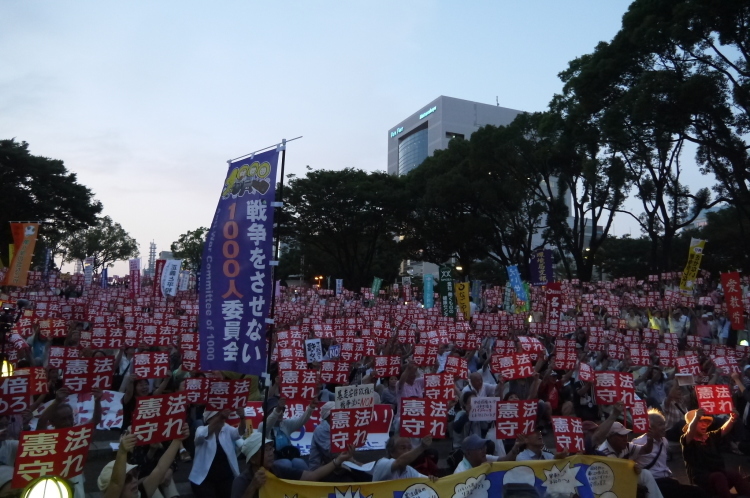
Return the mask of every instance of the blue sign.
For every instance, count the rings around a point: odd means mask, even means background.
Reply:
[[[524,286],[517,265],[507,266],[507,271],[509,278],[509,282],[517,298],[523,301],[527,301],[527,295],[526,290]]]
[[[434,307],[434,278],[432,274],[427,274],[423,276],[423,303],[425,309],[430,309]]]
[[[106,289],[108,286],[108,268],[107,270],[106,268],[102,270],[101,276],[100,285],[102,289]]]
[[[278,150],[273,150],[255,156],[230,163],[216,212],[204,246],[199,292],[199,325],[201,368],[205,370],[226,370],[245,374],[260,375],[266,370],[266,323],[272,299],[272,286],[273,232],[274,214],[272,204],[275,198],[275,184]]]
[[[420,113],[419,119],[422,119],[435,112],[437,108],[438,107],[434,106],[433,107],[421,114]]]
[[[540,251],[536,251],[531,255],[530,270],[531,283],[535,286],[542,286],[554,282],[553,253],[548,248]]]

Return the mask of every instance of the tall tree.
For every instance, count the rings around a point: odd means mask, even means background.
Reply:
[[[63,161],[32,155],[26,142],[11,140],[0,140],[0,183],[2,190],[0,197],[0,259],[7,263],[8,245],[12,240],[8,221],[41,221],[40,236],[45,246],[56,252],[63,235],[97,224],[97,216],[102,210],[101,202],[95,200],[93,192],[88,188],[78,183],[76,174],[69,172],[64,165]]]
[[[115,262],[139,256],[138,243],[124,230],[120,224],[115,222],[108,216],[98,218],[96,226],[80,230],[68,236],[62,243],[62,247],[65,252],[64,260],[68,262],[79,261],[83,264],[87,257],[94,257],[93,269],[95,273],[111,266]]]
[[[309,170],[305,177],[290,177],[288,187],[284,191],[284,212],[279,221],[282,229],[282,240],[295,241],[302,249],[309,245],[335,269],[334,278],[343,278],[346,288],[357,289],[370,284],[374,276],[389,279],[397,277],[399,264],[403,257],[395,240],[402,229],[406,208],[402,179],[380,172],[368,173],[361,170],[348,168],[339,171],[321,170]]]
[[[170,245],[170,250],[172,251],[174,258],[182,260],[182,268],[186,270],[190,270],[196,273],[200,273],[201,268],[202,256],[208,228],[204,227],[199,227],[197,229],[181,234],[178,239]]]

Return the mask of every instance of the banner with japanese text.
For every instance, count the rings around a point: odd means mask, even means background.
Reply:
[[[724,298],[727,308],[727,315],[731,322],[731,328],[734,330],[744,330],[744,323],[742,291],[740,276],[738,272],[721,273],[721,282],[724,293]]]
[[[177,293],[179,278],[182,260],[176,260],[166,260],[160,280],[160,290],[162,295],[166,297],[169,296],[175,297]]]
[[[454,286],[454,290],[458,307],[464,316],[465,320],[469,320],[471,317],[470,309],[469,292],[469,282],[457,282]]]
[[[157,259],[155,262],[152,287],[153,285],[153,292],[155,297],[162,297],[163,295],[161,285],[162,276],[165,266],[166,260],[162,259]]]
[[[213,221],[207,236],[202,257],[202,272],[199,284],[199,322],[201,367],[206,370],[226,370],[247,374],[259,375],[266,370],[266,325],[272,298],[273,231],[276,170],[279,152],[276,149],[230,163],[224,185]]]
[[[140,258],[129,259],[129,283],[130,297],[134,298],[140,295],[140,289],[141,285],[140,278],[141,261]]]
[[[507,266],[507,271],[509,279],[509,282],[517,298],[522,301],[527,301],[528,299],[525,286],[523,284],[520,273],[516,264],[511,266]]]
[[[636,496],[637,478],[632,460],[586,456],[573,456],[560,460],[486,463],[469,470],[432,481],[425,478],[392,480],[368,483],[321,483],[302,481],[281,480],[269,473],[266,485],[261,488],[260,498],[290,497],[303,498],[339,497],[360,498],[426,497],[433,498],[482,498],[508,496],[511,488],[517,491],[520,484],[535,488],[537,496],[574,496],[589,497],[600,496],[623,498]],[[522,496],[531,496],[530,492]]]
[[[533,286],[542,286],[554,281],[553,264],[553,255],[552,250],[545,249],[540,251],[536,251],[531,255],[530,268],[530,281]]]
[[[423,278],[423,303],[425,309],[431,309],[434,305],[434,278],[432,274],[425,274]]]
[[[452,283],[452,271],[450,266],[441,266],[439,269],[440,280],[439,278],[438,290],[441,302],[441,315],[444,317],[451,317],[455,318],[456,314],[456,305],[454,291]]]
[[[27,285],[29,269],[33,255],[38,233],[39,223],[21,223],[11,222],[11,229],[14,239],[14,249],[12,258],[9,265],[9,269],[5,276],[3,285],[8,286],[15,286],[22,287]]]
[[[688,259],[685,267],[683,271],[680,283],[680,291],[684,293],[688,293],[692,292],[699,269],[703,254],[705,244],[705,240],[691,238]]]

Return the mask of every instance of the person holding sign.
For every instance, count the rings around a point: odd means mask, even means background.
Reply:
[[[382,481],[407,478],[427,477],[410,466],[432,443],[432,436],[427,436],[421,439],[419,447],[413,448],[410,439],[393,435],[388,441],[386,445],[386,452],[388,456],[378,460],[373,470],[373,481]]]
[[[707,431],[713,422],[713,417],[705,414],[704,409],[700,408],[688,412],[685,416],[686,425],[680,441],[687,472],[692,482],[703,489],[711,495],[726,498],[731,498],[730,488],[734,487],[739,495],[750,496],[750,483],[746,480],[736,471],[726,469],[720,450],[721,439],[730,433],[739,414],[734,410],[727,421],[720,429],[713,431]]]

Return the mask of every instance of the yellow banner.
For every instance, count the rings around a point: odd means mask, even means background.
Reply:
[[[635,497],[637,480],[632,461],[614,458],[579,456],[573,456],[566,459],[556,460],[488,463],[473,469],[439,479],[435,483],[425,479],[406,479],[368,483],[349,483],[343,484],[290,481],[279,479],[269,473],[267,482],[260,492],[260,498],[486,498],[509,495],[502,491],[527,485],[535,488],[539,496],[623,498]]]
[[[467,282],[459,282],[454,284],[454,290],[458,306],[467,321],[470,319],[470,303],[469,299],[470,291],[470,284]]]
[[[688,258],[685,268],[683,271],[680,286],[681,293],[692,293],[693,288],[699,269],[703,254],[705,244],[705,240],[695,239],[691,239]]]
[[[19,243],[15,244],[15,250],[7,273],[3,285],[14,286],[25,286],[27,282],[28,273],[34,251],[34,247],[37,239],[38,229],[39,223],[11,223],[14,237],[18,234],[23,237]],[[16,225],[22,225],[22,227],[14,226]]]

